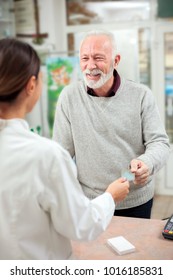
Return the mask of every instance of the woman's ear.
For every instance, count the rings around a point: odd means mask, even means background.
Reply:
[[[29,80],[25,88],[26,89],[26,93],[31,96],[35,92],[36,84],[36,77],[34,76],[32,76]]]

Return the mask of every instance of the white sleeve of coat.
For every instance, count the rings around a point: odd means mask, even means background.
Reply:
[[[85,196],[77,179],[76,167],[69,154],[65,151],[61,151],[55,158],[50,170],[50,184],[46,188],[40,199],[40,203],[44,211],[49,212],[55,230],[60,234],[70,239],[77,240],[92,240],[98,237],[108,226],[112,218],[115,208],[115,203],[110,193],[105,193],[96,198],[97,199],[90,200]]]

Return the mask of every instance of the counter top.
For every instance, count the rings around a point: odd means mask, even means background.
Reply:
[[[85,242],[72,241],[73,252],[78,259],[89,260],[109,260],[114,259],[125,260],[173,260],[173,240],[165,239],[162,235],[162,231],[167,221],[152,219],[129,218],[125,217],[116,217],[114,216],[111,222],[106,231],[99,236],[95,241]],[[123,255],[119,255],[110,248],[107,244],[107,239],[112,238],[117,236],[122,236],[134,245],[136,249],[135,252],[130,253]]]

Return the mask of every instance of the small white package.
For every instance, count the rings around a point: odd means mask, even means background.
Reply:
[[[135,246],[132,244],[126,239],[122,236],[117,236],[119,237],[116,237],[108,239],[107,240],[108,245],[113,249],[120,255],[121,255],[133,252],[135,251]]]

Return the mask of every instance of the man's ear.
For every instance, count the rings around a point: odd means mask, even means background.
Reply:
[[[117,67],[120,61],[120,57],[121,58],[119,54],[115,56],[114,63],[114,67]]]
[[[26,93],[29,95],[31,95],[35,92],[36,82],[36,77],[34,76],[32,76],[29,80],[25,88],[26,89]]]

